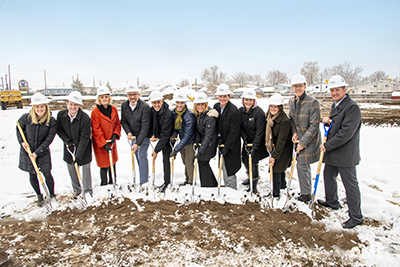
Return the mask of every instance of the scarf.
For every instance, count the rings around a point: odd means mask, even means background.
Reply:
[[[178,112],[176,108],[175,107],[175,112],[177,115],[176,119],[175,120],[175,124],[174,128],[177,130],[181,129],[182,125],[182,116],[186,111],[187,110],[186,105],[185,106],[182,110],[183,111]]]
[[[270,153],[271,154],[273,150],[274,145],[273,142],[272,128],[274,125],[274,120],[281,114],[279,113],[274,116],[270,113],[267,114],[266,133],[266,145],[267,149]]]
[[[100,111],[103,114],[111,119],[111,115],[112,111],[111,105],[108,105],[107,108],[103,108],[105,107],[102,105],[97,105],[97,107]]]

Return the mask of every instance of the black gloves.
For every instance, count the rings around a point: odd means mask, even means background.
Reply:
[[[67,145],[68,149],[72,152],[74,151],[75,145],[73,141],[69,141],[66,145]]]
[[[171,151],[170,157],[173,157],[175,160],[177,153],[177,151],[176,150],[172,150],[172,153]]]
[[[105,144],[107,145],[104,145],[104,149],[109,153],[111,153],[112,149],[110,148],[109,144]]]
[[[178,135],[174,134],[170,137],[171,145],[174,146],[177,140],[177,136]]]
[[[113,134],[112,136],[111,143],[109,144],[113,145],[115,143],[116,139],[118,136],[117,134]]]
[[[221,152],[225,157],[227,153],[228,153],[229,149],[225,147],[223,147],[221,151]]]

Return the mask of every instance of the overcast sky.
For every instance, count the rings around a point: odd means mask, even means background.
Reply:
[[[196,77],[200,83],[200,73],[206,68],[216,65],[229,76],[239,72],[250,74],[260,74],[263,78],[270,70],[279,70],[287,73],[289,77],[299,73],[304,61],[318,61],[321,70],[346,61],[364,68],[362,75],[366,76],[377,70],[384,70],[391,78],[400,77],[400,0],[386,1],[274,1],[260,0],[232,1],[207,0],[195,1],[157,1],[51,0],[0,0],[0,76],[5,77],[11,64],[11,76],[13,87],[21,79],[25,79],[34,87],[44,87],[44,69],[46,69],[48,86],[70,86],[73,76],[79,75],[85,85],[109,81],[113,85],[132,83],[139,77],[141,82],[151,85],[179,83],[184,78],[193,84]]]

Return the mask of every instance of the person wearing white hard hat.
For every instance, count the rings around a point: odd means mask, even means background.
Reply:
[[[151,111],[152,117],[152,126],[150,130],[152,135],[150,141],[154,142],[158,141],[152,153],[153,162],[156,159],[159,152],[162,151],[163,157],[164,184],[158,189],[165,191],[167,187],[170,183],[171,170],[170,161],[170,154],[172,150],[170,143],[170,138],[172,134],[173,130],[173,126],[174,118],[172,111],[169,109],[169,105],[163,100],[163,96],[161,92],[157,91],[152,91],[150,95],[150,101],[152,105]]]
[[[289,117],[291,121],[292,137],[293,142],[298,142],[297,147],[297,169],[300,187],[300,195],[297,199],[303,202],[309,202],[311,199],[311,179],[312,181],[310,164],[319,161],[320,152],[319,151],[319,147],[321,143],[321,136],[319,128],[320,120],[320,103],[313,97],[306,94],[305,90],[307,85],[305,77],[299,74],[292,77],[291,82],[295,97],[289,100]]]
[[[266,132],[266,144],[267,148],[270,153],[269,164],[273,165],[273,189],[272,191],[273,197],[280,197],[280,189],[285,189],[286,187],[285,170],[291,165],[293,146],[291,132],[291,123],[283,108],[284,103],[282,95],[278,94],[273,94],[270,99],[267,115]]]
[[[319,199],[318,203],[323,206],[336,210],[341,207],[338,200],[337,177],[339,173],[345,189],[348,209],[349,219],[341,225],[344,229],[350,229],[355,227],[363,222],[363,217],[361,209],[361,195],[357,178],[356,167],[360,161],[360,131],[362,120],[360,108],[357,103],[350,98],[346,91],[347,84],[342,76],[336,75],[329,79],[328,85],[332,98],[334,101],[330,111],[329,117],[324,117],[322,122],[328,125],[333,124],[331,129],[329,130],[326,142],[320,146],[321,150],[325,151],[323,162],[325,163],[324,172],[325,200]]]
[[[193,146],[195,139],[195,132],[196,120],[193,112],[188,109],[186,103],[188,99],[185,92],[178,91],[174,93],[174,99],[176,107],[173,110],[174,120],[174,128],[173,137],[179,137],[179,143],[173,149],[170,156],[175,158],[178,152],[180,152],[182,160],[184,164],[185,168],[185,181],[183,185],[187,184],[192,185],[193,181],[194,159],[195,152]]]
[[[54,189],[54,180],[51,173],[52,165],[50,150],[50,145],[54,139],[57,131],[57,126],[55,118],[51,116],[51,112],[48,105],[49,101],[42,93],[35,93],[31,98],[31,102],[30,104],[32,107],[29,113],[23,114],[18,121],[23,131],[27,141],[26,144],[17,128],[17,138],[19,143],[21,144],[19,162],[19,168],[24,171],[28,172],[31,185],[37,195],[37,205],[41,207],[44,203],[43,195],[41,192],[37,175],[30,158],[31,157],[35,160],[40,170],[44,175],[46,184],[51,198],[55,198]],[[28,148],[30,148],[31,154],[28,154]]]
[[[125,92],[128,100],[121,104],[121,123],[123,128],[127,135],[127,136],[131,143],[131,149],[135,154],[138,164],[140,176],[140,184],[148,183],[149,164],[148,166],[147,152],[150,142],[151,132],[150,134],[151,118],[151,108],[147,103],[140,99],[140,89],[135,85],[130,85]]]
[[[195,114],[196,120],[195,143],[197,146],[197,152],[194,157],[198,159],[200,182],[202,187],[216,187],[218,184],[214,174],[210,166],[210,160],[216,155],[217,143],[217,139],[216,118],[207,114],[210,110],[208,103],[207,95],[205,93],[201,93],[196,96],[194,102],[193,113]]]
[[[121,133],[121,124],[119,118],[118,112],[116,107],[112,105],[111,93],[108,87],[103,85],[98,88],[97,93],[96,106],[92,111],[91,115],[93,148],[95,157],[97,164],[100,169],[101,186],[114,183],[113,179],[116,179],[116,163],[118,160],[118,156],[116,140],[119,140]],[[109,154],[111,152],[114,172],[114,178],[112,174]]]
[[[252,183],[253,193],[257,193],[257,185],[260,179],[259,172],[259,167],[258,165],[259,161],[267,157],[268,153],[265,146],[265,114],[261,107],[257,106],[256,93],[254,89],[246,89],[241,96],[242,100],[242,107],[239,108],[241,126],[240,129],[240,134],[243,141],[242,154],[242,161],[246,169],[246,173],[249,173],[250,167],[252,168]],[[246,185],[250,185],[250,179],[246,178],[242,184]],[[249,166],[249,154],[251,154],[252,160],[252,166]],[[247,190],[250,191],[250,186]]]
[[[219,115],[217,119],[218,143],[220,151],[223,155],[223,174],[225,186],[237,190],[237,179],[236,174],[241,167],[241,156],[240,151],[241,147],[240,134],[240,114],[238,108],[230,102],[230,98],[231,92],[230,87],[224,83],[217,87],[216,94],[219,102],[214,105],[214,109],[218,112]]]
[[[67,163],[67,167],[71,180],[73,191],[73,198],[75,199],[80,195],[86,196],[86,194],[90,194],[92,197],[92,186],[91,167],[92,155],[91,132],[91,119],[81,108],[82,104],[82,96],[80,92],[74,91],[68,95],[67,109],[58,112],[57,117],[57,135],[64,141],[64,151],[63,160]],[[82,166],[82,188],[74,165],[75,161],[80,166]]]

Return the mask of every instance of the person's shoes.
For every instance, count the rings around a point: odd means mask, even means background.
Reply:
[[[319,199],[317,201],[319,205],[329,208],[330,208],[334,210],[338,210],[340,207],[339,205],[335,206],[329,205],[325,200]]]
[[[186,181],[183,183],[179,184],[179,186],[183,186],[190,185],[192,184]]]
[[[250,179],[248,178],[246,179],[242,182],[242,185],[246,185],[244,186],[250,185]]]
[[[76,200],[79,196],[81,194],[77,193],[74,193],[72,197],[73,200]]]
[[[301,194],[300,196],[296,198],[297,200],[302,202],[307,203],[311,201],[311,195],[309,194]]]
[[[38,207],[42,207],[44,203],[43,195],[41,194],[39,195],[37,195],[38,201],[37,199],[37,203]]]
[[[165,183],[159,187],[159,191],[160,193],[164,193],[165,192],[167,187],[168,187],[169,183]]]
[[[342,227],[345,229],[351,229],[357,226],[357,225],[361,225],[363,221],[359,222],[354,221],[356,220],[350,219],[348,220],[342,224]]]

